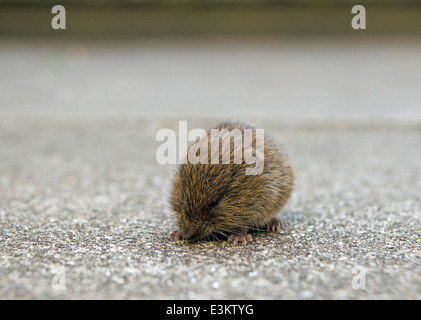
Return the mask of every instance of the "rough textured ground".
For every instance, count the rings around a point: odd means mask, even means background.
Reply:
[[[202,46],[190,48],[158,45],[109,51],[96,58],[80,51],[66,60],[61,47],[27,46],[23,49],[20,44],[4,44],[0,54],[2,62],[0,76],[2,94],[0,106],[0,298],[71,298],[210,299],[374,299],[419,299],[421,295],[421,129],[419,125],[420,69],[410,58],[419,54],[420,46],[370,48],[360,47],[346,65],[336,49],[346,55],[347,50],[330,46],[320,49],[294,44],[286,49],[270,45],[260,49],[244,45],[211,53]],[[223,241],[192,243],[168,241],[168,236],[176,227],[175,218],[168,205],[167,196],[173,168],[156,164],[155,153],[160,143],[155,141],[155,132],[164,127],[178,129],[178,122],[190,109],[198,119],[189,121],[189,129],[208,126],[215,122],[197,105],[202,95],[205,108],[212,96],[205,88],[209,85],[216,89],[215,105],[227,99],[243,119],[258,123],[282,143],[295,165],[297,174],[296,190],[286,208],[278,216],[286,227],[280,234],[255,234],[252,244],[235,247]],[[291,82],[284,83],[300,93],[299,85],[304,80],[313,96],[284,91],[295,106],[282,117],[277,105],[279,83],[256,87],[286,51],[292,66],[306,62],[312,68],[307,77],[291,74]],[[245,87],[257,103],[259,95],[266,97],[259,120],[250,101],[241,95]],[[358,85],[357,61],[369,68],[373,83]],[[169,78],[157,72],[170,56],[177,61]],[[320,80],[334,91],[322,91],[323,85],[313,81],[318,69],[331,66]],[[130,71],[137,62],[149,68],[156,78]],[[233,118],[234,112],[217,106],[213,118]],[[239,63],[229,68],[229,61],[235,63],[234,50],[240,50],[245,68]],[[306,104],[314,100],[314,108],[321,107],[317,122],[306,111],[317,113]],[[407,58],[403,64],[386,66],[386,58],[394,56],[397,61]],[[350,121],[337,120],[354,102],[356,109],[348,110]],[[138,104],[150,117],[145,120],[135,108],[138,99],[144,102]],[[121,96],[123,107],[117,111],[109,107]],[[377,121],[375,113],[386,115],[394,121]],[[232,90],[224,89],[229,83],[223,75],[233,78]],[[373,64],[374,51],[385,59]],[[345,107],[334,108],[335,101],[341,99]],[[396,82],[383,77],[394,72]],[[339,83],[330,77],[339,73],[342,77]],[[230,72],[237,67],[243,71],[234,76]],[[132,98],[124,94],[137,87]],[[112,64],[120,55],[122,66]],[[255,75],[254,81],[247,77],[251,69]],[[366,102],[365,110],[354,99]],[[320,64],[309,61],[317,55]],[[357,83],[349,92],[347,83]],[[330,53],[318,56],[313,50]],[[253,65],[262,60],[263,69]],[[195,89],[189,99],[189,86]],[[285,96],[278,96],[284,106]],[[185,82],[175,81],[184,75]]]

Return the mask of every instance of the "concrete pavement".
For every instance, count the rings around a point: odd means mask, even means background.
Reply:
[[[1,43],[1,71],[0,126],[0,298],[132,299],[419,299],[421,295],[420,222],[421,156],[420,97],[419,64],[412,65],[411,57],[419,56],[420,45],[360,47],[354,60],[344,64],[346,50],[331,45],[319,48],[291,43],[282,48],[269,44],[262,48],[243,44],[222,47],[159,45],[106,49],[97,48],[85,49],[78,44],[70,48]],[[155,133],[163,127],[178,129],[178,120],[189,119],[189,128],[207,127],[219,120],[236,116],[257,123],[283,144],[296,168],[297,178],[296,189],[286,208],[278,216],[286,227],[280,234],[256,234],[251,244],[235,247],[223,241],[190,243],[169,241],[168,236],[177,226],[167,200],[173,167],[157,165]],[[284,53],[289,57],[288,65],[312,68],[306,77],[293,72],[281,83],[272,83],[277,79],[272,68]],[[367,62],[372,79],[358,86],[354,66]],[[255,113],[258,96],[263,97],[263,115]],[[132,63],[142,65],[150,74],[133,71]],[[322,67],[328,68],[321,82],[315,82]],[[241,72],[230,74],[232,62]],[[395,82],[384,76],[395,72]],[[393,58],[403,64],[385,64]],[[279,109],[279,105],[288,106],[288,100],[295,107]],[[339,72],[342,76],[340,81],[331,78]],[[215,107],[210,116],[207,111],[214,102]],[[303,90],[301,83],[310,94],[297,94]],[[205,89],[213,88],[215,95]],[[373,60],[379,54],[378,64]]]

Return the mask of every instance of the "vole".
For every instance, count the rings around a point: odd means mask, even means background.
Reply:
[[[179,165],[174,177],[170,198],[171,205],[176,215],[179,228],[170,235],[170,239],[181,240],[193,240],[210,239],[217,235],[227,236],[228,242],[235,244],[244,244],[253,241],[249,231],[260,230],[279,232],[283,226],[275,216],[284,206],[290,197],[294,186],[294,170],[288,158],[275,141],[264,132],[263,136],[254,126],[240,122],[236,123],[225,122],[208,131],[206,135],[189,146],[187,154],[199,157],[202,161],[197,162],[197,158],[188,157],[184,164]],[[249,163],[253,155],[256,160],[254,164]],[[222,141],[229,142],[224,148]],[[246,137],[251,143],[246,146]],[[219,131],[220,135],[212,134]],[[258,165],[262,167],[256,169]]]

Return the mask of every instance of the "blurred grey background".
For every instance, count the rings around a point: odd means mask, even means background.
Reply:
[[[420,221],[421,159],[421,1],[365,1],[367,30],[354,30],[351,26],[353,1],[73,1],[0,1],[0,298],[171,299],[417,299],[421,297]],[[279,216],[286,228],[279,235],[259,234],[246,247],[231,247],[225,241],[193,244],[167,241],[169,235],[177,226],[167,199],[173,168],[157,165],[155,132],[166,127],[178,130],[178,120],[189,120],[188,129],[213,126],[218,120],[246,120],[264,128],[283,144],[297,171],[296,188],[291,200]],[[66,8],[66,30],[52,30],[52,5],[61,4]],[[355,287],[356,270],[364,271],[364,288]]]
[[[414,71],[420,68],[420,55],[421,7],[419,1],[365,1],[367,30],[354,30],[351,26],[353,1],[310,1],[98,1],[3,1],[0,6],[1,72],[1,114],[6,115],[50,116],[54,115],[71,116],[84,115],[186,118],[233,117],[251,118],[318,119],[399,119],[414,120],[420,117],[420,73]],[[54,30],[51,26],[53,4],[63,4],[66,9],[66,30]]]

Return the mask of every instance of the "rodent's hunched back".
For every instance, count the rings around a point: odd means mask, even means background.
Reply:
[[[257,138],[256,129],[252,126],[242,123],[224,123],[216,127],[221,133],[221,139],[212,135],[210,129],[207,135],[189,147],[187,152],[200,157],[200,151],[208,147],[207,163],[187,160],[186,164],[180,164],[174,179],[171,196],[171,203],[177,217],[177,221],[180,229],[172,233],[171,238],[196,240],[211,237],[216,234],[226,235],[229,241],[234,243],[252,241],[251,237],[248,233],[249,229],[254,230],[266,229],[275,231],[281,229],[281,223],[274,217],[282,208],[290,197],[294,183],[294,172],[291,164],[274,140],[265,134],[263,142]],[[247,131],[253,131],[252,150],[244,150],[244,143],[235,143],[235,138],[229,138],[230,150],[219,148],[219,142],[235,131],[242,133],[238,137],[244,141]],[[246,170],[257,166],[258,162],[251,164],[247,159],[247,152],[252,152],[255,157],[263,157],[263,167],[258,174],[247,174]],[[216,145],[219,150],[219,160],[218,164],[212,164],[211,157]],[[224,157],[224,153],[229,152],[230,164],[221,163]],[[242,156],[239,165],[234,157],[238,150]],[[264,150],[263,154],[259,154],[258,150]]]

